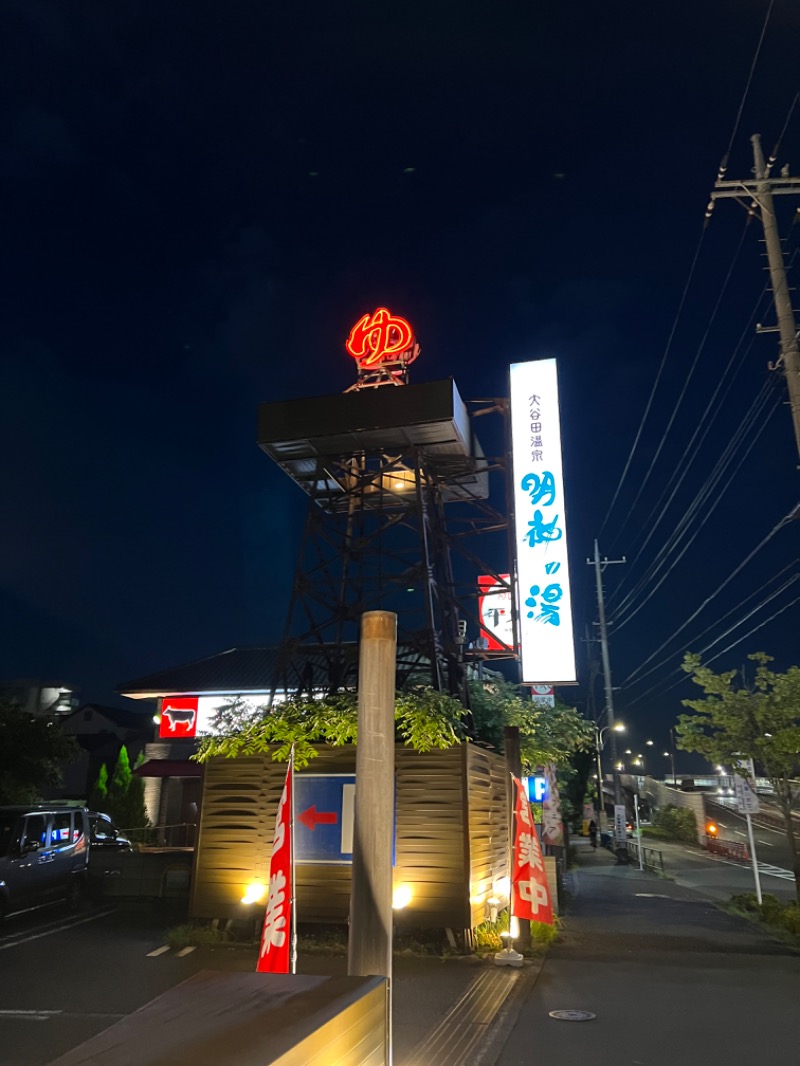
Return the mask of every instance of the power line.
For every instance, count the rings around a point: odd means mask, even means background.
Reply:
[[[670,352],[672,344],[694,274],[705,237],[706,227],[704,223],[694,254],[689,271],[661,360],[638,430],[619,481],[600,529],[599,535],[601,536],[615,505],[622,487],[625,481],[636,451]]]
[[[757,625],[713,657],[707,660],[707,664],[714,661],[758,630],[767,624],[779,615],[783,613],[791,607],[800,602],[800,596],[799,596],[775,612],[762,622]]]
[[[701,656],[726,636],[734,631],[749,618],[790,586],[800,579],[800,574],[796,574],[750,611],[742,620],[731,627],[718,638],[699,652]],[[678,666],[658,682],[651,686],[629,704],[629,709],[639,706],[648,696],[657,692],[663,695],[675,688],[684,681],[686,677],[680,677],[662,689],[666,681],[682,671],[682,666]],[[780,609],[757,626],[754,627],[720,652],[706,660],[706,664],[714,661],[756,631],[761,628],[778,615],[800,600],[799,597]]]
[[[758,61],[763,43],[774,5],[774,0],[771,0],[766,14],[759,39],[754,54],[745,88],[734,123],[728,147],[723,160],[723,168],[726,167],[740,123]]]
[[[716,597],[767,543],[789,522],[800,516],[800,502],[789,513],[785,515],[733,571],[725,579],[711,595],[707,597],[696,611],[634,671],[624,680],[623,685],[630,683],[638,673],[685,629]]]
[[[651,392],[635,438],[616,488],[598,534],[602,536],[628,474],[633,458],[635,454],[659,384],[694,274],[707,227],[706,217],[700,236],[672,325],[667,342]],[[749,93],[775,0],[771,0],[766,14],[734,123],[730,139],[720,172],[724,172],[738,131],[744,109]]]
[[[783,567],[774,575],[768,579],[757,589],[743,598],[739,603],[724,613],[721,617],[701,631],[688,643],[694,644],[715,628],[731,615],[740,610],[749,600],[758,595],[784,573],[792,567],[800,563],[800,558],[796,558]],[[644,679],[654,673],[669,662],[673,657],[674,653],[669,653],[662,660],[640,675],[633,685],[641,684]],[[663,683],[663,679],[652,687],[657,688]],[[769,601],[769,597],[761,602],[760,607]],[[649,688],[648,692],[653,690]]]
[[[734,470],[722,490],[716,496],[700,522],[692,527],[691,523],[697,511],[707,500],[723,476],[733,459],[741,441],[748,434],[744,422],[728,447],[728,455],[723,454],[724,463],[721,459],[703,489],[703,494],[698,496],[685,514],[679,527],[679,535],[670,550],[676,550],[682,538],[691,530],[691,535],[683,548],[657,583],[652,586],[643,600],[631,610],[617,626],[617,631],[625,626],[644,606],[660,587],[684,555],[723,497],[738,472],[738,468]],[[753,434],[742,459],[746,459],[769,421],[769,416],[760,422],[758,430]],[[667,554],[652,573],[650,581],[667,565]],[[761,405],[755,415],[759,414],[768,397],[765,392]],[[774,413],[780,403],[777,399],[770,414]]]

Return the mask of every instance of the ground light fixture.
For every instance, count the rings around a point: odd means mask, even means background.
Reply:
[[[393,910],[400,910],[405,908],[411,901],[413,897],[413,891],[411,885],[407,884],[396,885],[393,891],[392,906]]]
[[[510,920],[510,929],[499,934],[505,946],[503,949],[495,954],[494,961],[497,966],[508,966],[516,968],[521,968],[524,960],[524,956],[513,948],[513,942],[519,935],[519,928],[518,919],[513,915]]]
[[[264,901],[267,890],[265,885],[259,881],[251,881],[246,887],[241,902],[244,904],[250,905]]]

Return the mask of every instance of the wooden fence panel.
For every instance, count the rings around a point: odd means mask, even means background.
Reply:
[[[408,884],[412,891],[411,903],[398,917],[402,924],[462,929],[483,920],[483,905],[470,907],[470,882],[477,883],[481,890],[506,872],[501,826],[505,816],[505,760],[468,744],[451,749],[422,754],[400,745],[396,749],[396,854],[395,885]],[[206,765],[198,844],[196,851],[191,903],[192,917],[223,918],[254,916],[258,912],[240,901],[247,884],[253,880],[267,881],[276,813],[285,774],[285,764],[273,762],[268,755],[233,759],[213,758]],[[299,864],[296,872],[299,921],[345,922],[348,918],[351,870],[349,865]],[[319,747],[319,754],[302,773],[355,773],[355,747],[338,748]]]

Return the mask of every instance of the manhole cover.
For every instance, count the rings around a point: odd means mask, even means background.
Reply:
[[[595,1014],[591,1012],[580,1010],[556,1010],[549,1012],[549,1017],[559,1020],[578,1022],[591,1020],[596,1018]]]

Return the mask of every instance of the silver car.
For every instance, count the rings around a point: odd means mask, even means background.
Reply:
[[[86,891],[89,849],[89,828],[88,813],[86,808],[41,804],[0,807],[0,917],[65,900],[74,908],[78,907]]]

